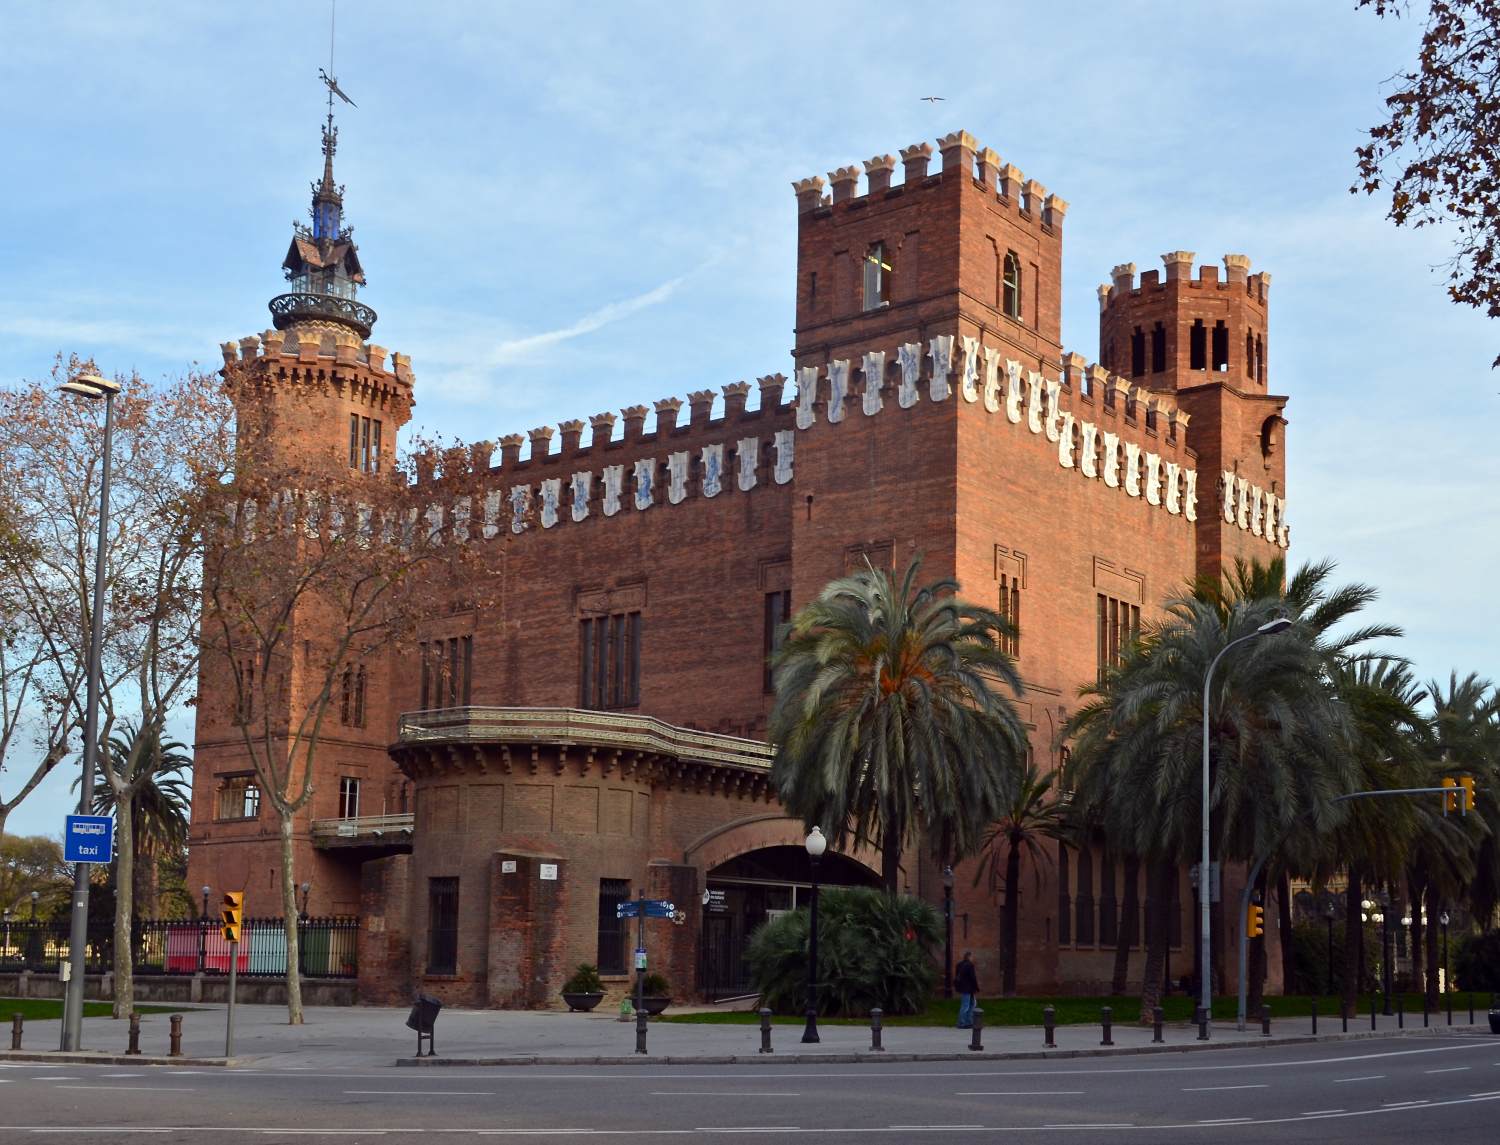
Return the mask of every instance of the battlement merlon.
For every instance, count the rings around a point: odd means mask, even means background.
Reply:
[[[1178,283],[1180,288],[1221,290],[1240,289],[1263,308],[1266,304],[1271,277],[1269,272],[1250,273],[1251,259],[1245,254],[1229,253],[1224,255],[1222,278],[1218,267],[1208,264],[1200,265],[1194,275],[1195,253],[1190,251],[1171,251],[1161,256],[1165,269],[1165,283],[1155,270],[1142,272],[1138,283],[1135,278],[1136,266],[1132,263],[1119,264],[1111,270],[1112,283],[1100,285],[1099,292],[1102,313],[1113,302],[1134,292],[1169,288],[1169,284]]]
[[[1053,230],[1060,228],[1070,204],[1034,179],[1028,179],[1016,165],[1004,163],[996,151],[980,145],[970,133],[959,129],[937,140],[942,159],[941,171],[934,177],[928,171],[935,147],[924,141],[899,150],[903,173],[902,187],[893,187],[895,158],[888,154],[877,155],[860,165],[852,164],[827,172],[832,198],[823,195],[824,179],[814,176],[792,182],[800,216],[826,216],[828,207],[846,208],[863,200],[958,179],[968,180],[972,185],[1017,210],[1022,216]],[[859,179],[861,165],[867,182],[863,195],[859,191]]]
[[[364,391],[371,399],[382,403],[387,399],[410,402],[413,379],[409,355],[389,352],[385,346],[357,341],[345,331],[294,329],[284,331],[273,329],[220,344],[224,375],[253,366],[262,376],[295,383],[311,381],[326,382],[338,386],[352,385]]]

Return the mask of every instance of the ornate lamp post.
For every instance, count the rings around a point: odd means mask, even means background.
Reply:
[[[1326,925],[1327,949],[1326,992],[1331,995],[1333,991],[1333,926],[1336,914],[1336,906],[1332,896],[1326,896],[1324,911]]]
[[[1393,1014],[1390,997],[1392,981],[1391,976],[1389,934],[1389,895],[1382,891],[1377,894],[1377,911],[1373,917],[1381,926],[1381,988],[1383,997],[1382,1006],[1382,1016],[1389,1016]]]
[[[206,931],[208,916],[208,901],[211,887],[205,884],[201,887],[202,897],[202,910],[199,921],[198,973],[204,973],[206,966]]]
[[[1449,965],[1448,928],[1450,921],[1449,913],[1443,909],[1438,919],[1442,932],[1443,952],[1442,987],[1445,994],[1451,990],[1451,979]]]
[[[64,392],[105,402],[98,538],[95,557],[89,650],[79,814],[88,814],[92,808],[98,732],[101,648],[111,463],[113,398],[121,389],[118,383],[94,374],[80,374],[59,387]],[[80,1050],[85,982],[89,887],[89,864],[79,863],[75,864],[69,955],[71,973],[66,992],[61,1047],[64,1052]]]
[[[34,890],[30,892],[30,921],[34,924],[36,920],[36,914],[37,906],[40,895],[39,891]]]
[[[944,998],[951,998],[953,994],[953,930],[954,916],[953,905],[954,873],[951,865],[945,865],[943,869],[945,935]]]
[[[4,949],[3,956],[0,956],[0,961],[7,961],[10,959],[11,939],[11,927],[12,909],[8,907],[3,909],[4,933]]]
[[[817,1027],[817,986],[816,982],[817,964],[818,914],[819,889],[818,874],[819,862],[826,849],[827,841],[819,827],[814,826],[805,840],[805,845],[810,861],[812,889],[809,924],[808,988],[807,997],[806,1024],[801,1041],[805,1043],[819,1043],[820,1039]]]
[[[298,952],[299,972],[303,972],[305,968],[305,956],[304,925],[308,916],[308,903],[311,887],[311,882],[300,883],[301,901],[298,917]]]

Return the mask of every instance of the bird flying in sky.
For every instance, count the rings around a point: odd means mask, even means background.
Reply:
[[[927,96],[925,97],[920,97],[921,101],[932,103],[935,103],[941,101],[945,101],[945,97],[937,96]]]

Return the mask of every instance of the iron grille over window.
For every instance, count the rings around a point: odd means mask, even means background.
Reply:
[[[453,877],[429,878],[429,905],[427,974],[454,974],[457,970],[458,936],[458,879]]]
[[[632,611],[584,618],[580,622],[580,706],[595,709],[635,707],[639,704],[641,612]]]
[[[621,975],[627,972],[626,950],[628,935],[628,920],[617,918],[616,907],[630,898],[630,885],[628,880],[612,879],[601,879],[599,897],[597,966],[602,975]]]

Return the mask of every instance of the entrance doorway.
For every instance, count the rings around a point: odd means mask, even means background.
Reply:
[[[754,992],[744,954],[756,930],[768,920],[807,905],[811,892],[810,860],[804,848],[786,845],[765,848],[742,855],[707,872],[702,915],[699,964],[700,990],[709,1000],[740,996]],[[819,863],[819,886],[879,886],[878,876],[848,856],[827,853]]]

